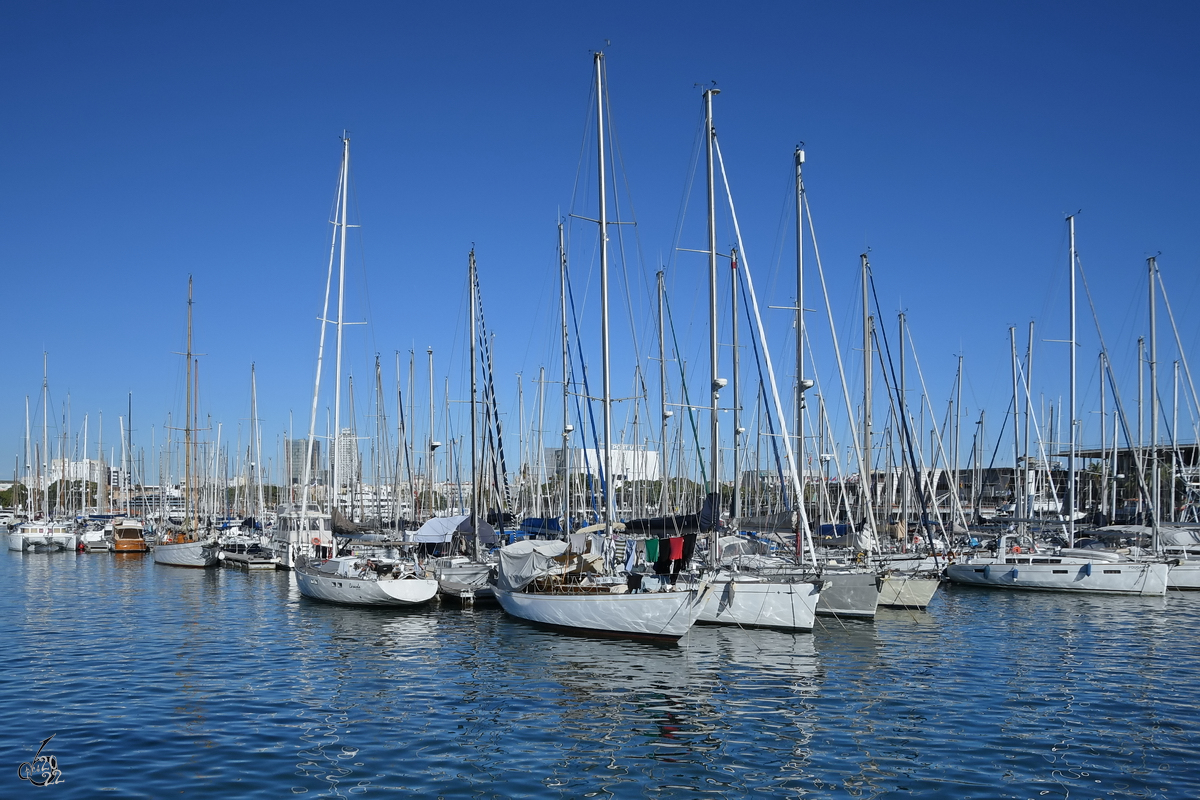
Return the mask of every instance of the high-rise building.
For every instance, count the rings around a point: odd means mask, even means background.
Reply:
[[[342,428],[336,443],[338,464],[338,480],[341,487],[353,485],[356,481],[359,469],[360,457],[356,438],[350,428]]]
[[[289,480],[292,485],[303,485],[305,474],[304,466],[308,445],[308,439],[290,439],[288,443]],[[325,484],[325,476],[321,466],[321,440],[313,440],[312,459],[310,465],[310,481],[315,484]]]

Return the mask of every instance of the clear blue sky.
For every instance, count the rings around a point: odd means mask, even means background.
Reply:
[[[195,348],[202,357],[202,403],[230,440],[249,415],[249,369],[256,362],[266,449],[289,425],[306,428],[341,130],[350,130],[360,240],[356,240],[347,315],[372,323],[349,334],[348,352],[363,407],[371,354],[382,354],[389,393],[394,390],[394,352],[435,348],[439,400],[447,373],[454,393],[463,373],[466,256],[474,242],[496,354],[500,397],[515,418],[516,372],[525,375],[528,407],[538,366],[557,372],[555,219],[593,201],[573,198],[577,171],[592,169],[585,145],[592,49],[606,47],[613,111],[644,259],[629,258],[636,317],[646,324],[654,269],[668,260],[675,309],[698,320],[682,326],[689,362],[702,362],[703,264],[672,255],[700,108],[700,84],[718,82],[717,125],[762,303],[792,303],[791,233],[786,208],[792,148],[806,142],[807,182],[845,354],[855,339],[858,254],[869,247],[883,306],[907,312],[936,408],[945,409],[958,354],[966,360],[965,414],[987,407],[993,435],[1009,398],[1008,326],[1037,321],[1039,339],[1066,339],[1066,213],[1078,211],[1079,250],[1131,403],[1136,336],[1146,333],[1145,257],[1157,253],[1190,357],[1200,339],[1200,282],[1198,105],[1200,12],[1188,3],[805,3],[715,4],[227,3],[7,3],[0,13],[0,60],[4,75],[0,212],[4,346],[0,364],[0,475],[8,476],[21,445],[24,398],[37,402],[43,350],[49,352],[53,417],[70,395],[74,430],[103,410],[107,451],[132,391],[138,448],[160,440],[168,412],[182,415],[185,294],[188,273],[195,278]],[[1081,294],[1080,415],[1093,427],[1097,346]],[[1066,346],[1039,342],[1035,392],[1065,398]],[[692,192],[682,246],[701,247],[701,195]],[[769,311],[777,361],[787,360],[785,313]],[[1160,333],[1166,402],[1174,351],[1164,314]],[[614,395],[630,394],[629,353],[614,378]],[[425,404],[424,359],[420,359],[418,409]],[[818,351],[821,373],[831,380],[832,359]],[[577,262],[581,292],[591,267]]]

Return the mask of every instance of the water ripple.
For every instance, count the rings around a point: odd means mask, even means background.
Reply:
[[[836,625],[805,635],[697,627],[676,647],[574,638],[535,629],[488,608],[463,610],[447,605],[411,611],[352,609],[310,602],[298,594],[291,574],[172,570],[135,556],[6,553],[0,560],[0,723],[0,741],[11,762],[0,796],[21,796],[15,768],[48,736],[64,777],[55,797],[119,796],[356,797],[409,793],[443,797],[842,797],[871,798],[905,794],[939,798],[1190,798],[1200,796],[1200,778],[1190,766],[1200,740],[1190,685],[1200,663],[1194,643],[1200,596],[1174,595],[1164,600],[946,591],[928,613],[881,612],[875,623]]]

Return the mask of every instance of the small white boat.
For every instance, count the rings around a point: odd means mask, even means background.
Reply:
[[[56,550],[72,550],[75,544],[75,536],[72,524],[65,522],[52,522],[39,521],[24,523],[9,533],[9,549],[19,551],[33,551],[42,552]]]
[[[1169,568],[1166,562],[1134,561],[1112,552],[1082,549],[1064,549],[1057,553],[1027,552],[1011,552],[1007,542],[1015,536],[1001,536],[999,554],[995,556],[968,556],[964,562],[948,565],[946,572],[948,579],[959,584],[1019,590],[1094,592],[1117,594],[1164,596],[1167,589]]]
[[[206,568],[217,565],[220,547],[214,537],[203,538],[193,534],[178,532],[168,532],[161,535],[153,550],[153,555],[155,563],[173,566],[197,568]]]
[[[107,552],[113,549],[108,536],[108,532],[102,529],[84,531],[79,536],[79,542],[78,549],[82,552]]]
[[[454,598],[466,603],[472,603],[478,601],[493,601],[495,597],[490,577],[494,564],[474,561],[464,556],[457,556],[449,558],[438,559],[439,563],[435,563],[433,567],[439,586],[439,593],[444,596]]]
[[[438,582],[413,562],[387,558],[350,555],[321,560],[311,560],[302,556],[297,559],[293,567],[300,592],[306,597],[330,602],[354,605],[379,605],[412,606],[429,602],[438,593]]]

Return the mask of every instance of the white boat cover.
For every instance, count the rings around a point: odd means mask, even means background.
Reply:
[[[1164,546],[1185,547],[1200,544],[1200,531],[1189,529],[1162,527],[1159,532],[1159,538],[1160,544]]]
[[[504,547],[500,549],[500,560],[497,577],[497,583],[502,589],[513,592],[519,591],[537,578],[560,572],[563,565],[554,559],[568,550],[568,544],[560,540],[540,540],[526,539]]]
[[[413,540],[420,543],[446,543],[451,541],[456,533],[472,534],[471,518],[468,514],[452,516],[431,518],[415,532]],[[493,526],[480,519],[479,526],[480,540],[485,544],[490,544],[496,540],[495,532]]]

